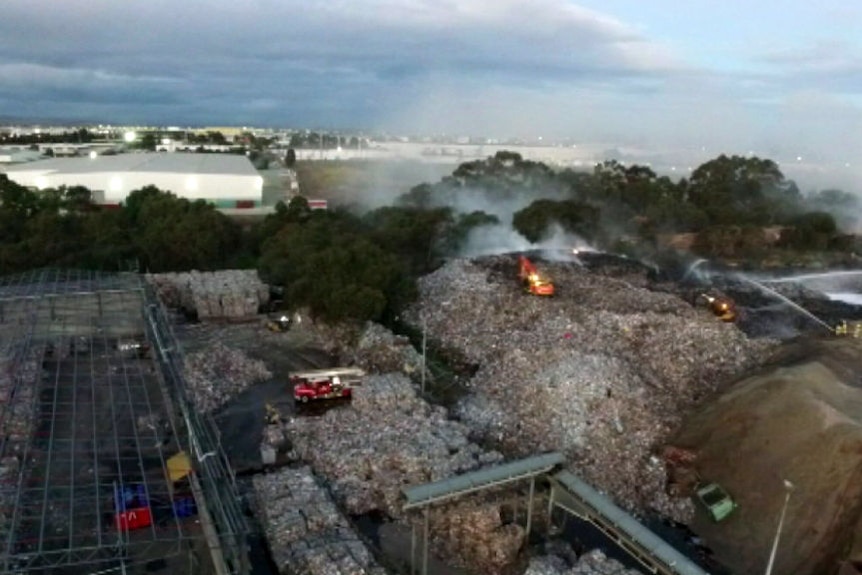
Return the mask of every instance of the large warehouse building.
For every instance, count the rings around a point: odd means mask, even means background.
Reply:
[[[56,158],[7,167],[5,171],[10,179],[24,186],[38,189],[55,188],[62,186],[83,186],[93,191],[96,203],[108,205],[117,205],[124,202],[130,192],[151,185],[190,200],[204,199],[220,208],[252,208],[262,206],[263,179],[246,156],[233,154],[165,153],[127,153],[115,155],[95,155],[79,158]]]

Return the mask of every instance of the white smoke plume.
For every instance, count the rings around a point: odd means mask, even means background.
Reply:
[[[584,239],[576,235],[565,231],[558,224],[554,224],[548,237],[536,243],[532,243],[512,228],[511,224],[501,224],[491,226],[482,226],[472,230],[464,247],[458,255],[465,257],[475,257],[485,255],[493,255],[534,250],[540,251],[543,258],[550,260],[577,261],[577,252],[588,251],[596,251]]]

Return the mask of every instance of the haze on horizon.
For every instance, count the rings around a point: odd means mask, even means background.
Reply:
[[[779,161],[788,176],[799,177],[800,169],[784,168],[794,163],[823,178],[820,186],[843,185],[852,192],[862,164],[862,5],[828,0],[816,3],[730,0],[719,5],[702,0],[681,4],[667,0],[536,0],[529,4],[508,0],[347,0],[311,3],[292,0],[111,2],[104,0],[6,0],[0,22],[0,108],[8,116],[135,124],[189,125],[253,125],[380,130],[405,134],[438,134],[559,139],[685,153],[696,150],[710,158],[721,153],[754,154]]]

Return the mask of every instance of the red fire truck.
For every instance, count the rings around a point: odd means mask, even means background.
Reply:
[[[361,384],[366,372],[358,368],[330,368],[290,373],[290,381],[293,386],[295,400],[302,403],[306,403],[311,400],[343,398],[352,398],[352,388]]]

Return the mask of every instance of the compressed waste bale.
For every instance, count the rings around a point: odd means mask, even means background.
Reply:
[[[211,411],[219,407],[231,398],[254,383],[272,378],[272,374],[267,368],[264,362],[249,357],[242,351],[227,346],[219,342],[212,342],[203,350],[185,355],[184,363],[184,375],[190,391],[193,403],[200,411]]]
[[[280,573],[311,575],[385,575],[386,571],[379,565],[338,510],[326,491],[313,474],[309,466],[298,468],[283,468],[275,472],[256,476],[253,481],[254,505],[266,536],[271,553]]]
[[[627,568],[618,561],[608,557],[601,550],[593,550],[584,554],[570,565],[568,561],[556,555],[543,555],[531,558],[527,569],[523,575],[642,575],[641,571],[631,568]]]
[[[166,306],[194,311],[200,319],[231,318],[244,318],[256,315],[261,307],[269,303],[269,287],[259,277],[256,270],[222,270],[211,272],[201,272],[197,271],[177,273],[157,274],[149,274],[145,277]]]
[[[542,262],[541,267],[559,287],[554,298],[542,298],[523,293],[516,280],[516,259],[510,255],[451,260],[419,281],[420,298],[403,316],[414,328],[426,324],[429,339],[477,369],[453,413],[470,428],[472,435],[517,457],[548,450],[564,451],[586,480],[608,494],[621,506],[633,512],[657,511],[685,523],[694,511],[690,501],[673,499],[664,492],[667,478],[663,465],[652,463],[663,442],[699,401],[713,393],[726,380],[763,361],[777,343],[770,340],[750,340],[734,325],[721,322],[673,294],[646,290],[642,273],[621,271],[612,277],[590,271],[574,262]]]
[[[342,409],[333,409],[318,417],[297,416],[286,420],[285,429],[299,458],[312,464],[315,471],[333,481],[333,492],[352,514],[361,514],[377,509],[392,517],[401,517],[401,490],[404,485],[419,484],[472,470],[501,460],[500,454],[484,451],[467,439],[465,427],[430,409],[425,401],[419,398],[411,381],[403,374],[368,375],[362,386],[355,389],[352,403]]]

